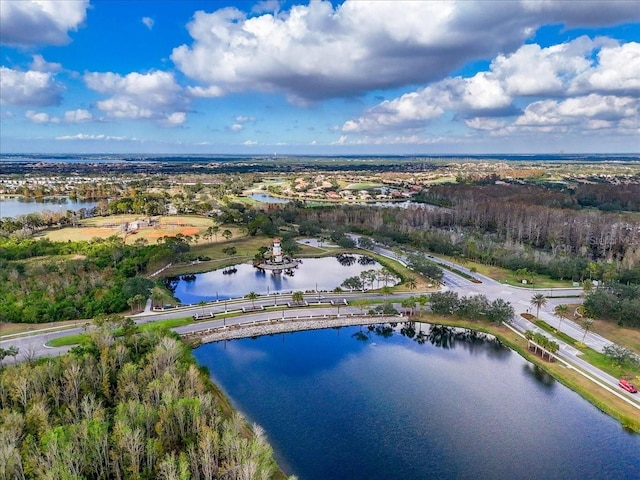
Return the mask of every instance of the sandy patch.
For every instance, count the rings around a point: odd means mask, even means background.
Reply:
[[[197,233],[199,233],[200,229],[196,227],[188,227],[183,229],[182,229],[181,233],[184,235],[193,235]]]
[[[200,229],[196,227],[162,227],[160,228],[155,228],[151,230],[141,230],[140,234],[146,238],[158,238],[166,236],[174,236],[179,233],[183,235],[193,235],[200,232]]]

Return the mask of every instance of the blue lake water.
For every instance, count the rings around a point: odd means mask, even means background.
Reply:
[[[297,269],[293,269],[293,276],[259,271],[249,264],[236,265],[237,273],[225,275],[222,269],[196,275],[194,280],[190,281],[180,280],[175,287],[174,296],[184,304],[191,304],[203,301],[241,297],[252,291],[259,294],[264,294],[277,292],[288,293],[293,291],[332,290],[341,285],[346,278],[359,275],[363,271],[372,269],[377,270],[382,268],[380,264],[376,262],[370,265],[362,265],[357,262],[349,266],[341,265],[335,257],[305,258]],[[356,260],[362,256],[355,255]]]
[[[87,209],[94,208],[98,202],[84,201],[73,201],[67,198],[53,198],[40,201],[29,201],[21,197],[13,197],[11,198],[0,198],[0,218],[15,217],[32,213],[42,212],[48,210],[55,212],[65,212],[68,210],[77,211],[83,208]]]
[[[264,427],[282,468],[303,480],[452,479],[637,479],[640,462],[640,436],[625,432],[618,423],[507,348],[469,333],[450,334],[451,329],[421,327],[426,333],[423,344],[399,334],[400,324],[393,332],[371,332],[365,327],[348,327],[207,344],[193,351],[199,363],[208,367],[213,378],[247,419]]]
[[[281,198],[272,196],[268,194],[259,193],[255,193],[250,195],[249,194],[249,198],[263,203],[284,204],[289,203],[288,199]]]

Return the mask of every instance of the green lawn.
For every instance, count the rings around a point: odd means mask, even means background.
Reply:
[[[590,348],[580,342],[581,339],[575,339],[557,330],[553,327],[545,322],[529,314],[530,319],[539,327],[555,337],[576,348],[581,352],[580,356],[586,361],[592,365],[617,378],[628,376],[635,377],[640,375],[640,370],[627,367],[615,364],[605,355]]]
[[[533,277],[534,283],[525,285],[520,280],[513,271],[501,267],[486,265],[474,261],[437,254],[437,256],[459,264],[469,269],[475,269],[476,272],[503,283],[514,286],[533,288],[558,288],[571,287],[573,282],[552,279],[546,275],[534,274]]]
[[[381,187],[384,186],[380,183],[368,182],[358,182],[360,183],[355,183],[347,185],[344,189],[351,190],[365,190],[373,188]]]

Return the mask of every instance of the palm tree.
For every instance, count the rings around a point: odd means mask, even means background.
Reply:
[[[206,302],[205,301],[201,301],[197,304],[201,307],[202,313],[203,317],[204,315],[204,308],[206,304]]]
[[[252,309],[255,310],[255,301],[258,297],[258,296],[255,292],[251,291],[244,297],[252,301]]]
[[[297,291],[292,294],[292,301],[297,304],[301,304],[304,300],[304,295],[302,291]]]
[[[539,317],[539,311],[541,307],[546,305],[547,303],[547,299],[544,295],[544,294],[539,293],[534,295],[531,299],[530,303],[531,305],[536,307],[537,308],[537,312],[536,317]]]
[[[380,290],[380,292],[384,295],[385,299],[386,302],[388,296],[389,295],[394,292],[393,291],[392,287],[385,285]]]
[[[582,341],[583,344],[584,342],[587,334],[590,329],[593,325],[595,321],[591,318],[586,317],[583,321],[584,333]]]
[[[566,317],[569,311],[569,306],[565,304],[559,304],[561,305],[557,305],[554,309],[554,314],[560,319],[558,329],[560,329],[561,325],[562,319]]]
[[[422,294],[421,295],[417,297],[417,303],[420,305],[421,309],[424,309],[429,300],[427,296],[428,295]]]
[[[164,299],[164,296],[162,292],[155,289],[152,292],[150,297],[152,301],[152,306],[155,306]]]
[[[547,346],[547,350],[549,353],[549,358],[551,362],[551,355],[556,353],[559,349],[559,345],[557,342],[553,341],[549,341],[548,345]]]
[[[416,288],[417,287],[417,283],[415,278],[413,277],[408,277],[405,283],[410,290],[412,290]]]
[[[534,337],[534,332],[531,330],[526,330],[524,334],[524,335],[528,342],[528,349],[530,349],[530,344]]]
[[[413,315],[413,309],[415,308],[416,300],[414,297],[409,297],[407,298],[402,300],[401,303],[402,308],[408,308],[409,310],[409,316]]]
[[[392,276],[391,272],[385,267],[383,267],[379,272],[379,278],[384,282],[384,286],[388,286],[387,285],[390,280]]]
[[[217,244],[217,236],[220,229],[220,227],[216,225],[209,227],[211,230],[211,234],[215,237],[215,241]]]

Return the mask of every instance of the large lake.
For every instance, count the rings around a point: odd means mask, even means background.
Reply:
[[[435,328],[422,344],[399,333],[400,325],[394,332],[371,332],[365,327],[352,327],[271,336],[203,345],[193,352],[200,364],[208,367],[214,380],[248,419],[264,427],[282,468],[303,480],[532,479],[637,479],[640,463],[640,436],[625,432],[618,423],[517,355],[494,341],[480,339],[472,334],[451,335],[450,329]]]
[[[48,210],[55,212],[65,212],[68,210],[77,211],[83,208],[88,209],[95,207],[98,202],[82,201],[73,201],[67,198],[52,198],[39,201],[32,200],[30,201],[21,197],[12,197],[10,198],[0,198],[0,218],[15,217],[32,213],[42,212]]]
[[[192,304],[204,301],[242,297],[252,291],[259,294],[264,294],[277,292],[288,293],[293,291],[332,290],[341,285],[346,278],[360,275],[361,271],[373,269],[378,270],[382,268],[378,262],[368,265],[362,265],[357,262],[349,266],[343,265],[333,256],[323,258],[305,258],[291,276],[284,274],[273,274],[269,272],[260,272],[251,265],[247,264],[236,265],[237,272],[232,274],[224,274],[222,269],[196,275],[195,280],[189,281],[181,280],[175,285],[174,296],[184,304]],[[355,255],[356,260],[360,259],[361,255]]]

